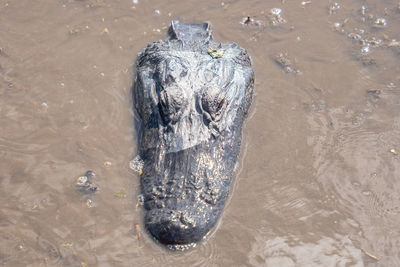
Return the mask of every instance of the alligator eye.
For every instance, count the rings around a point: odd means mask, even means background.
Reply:
[[[215,121],[219,120],[226,106],[226,102],[224,92],[220,91],[223,90],[218,87],[213,86],[206,88],[203,92],[202,98],[201,102],[203,110],[207,113],[206,116],[209,115],[211,120]]]
[[[167,87],[162,91],[160,93],[159,111],[162,118],[165,123],[170,123],[168,122],[176,123],[183,112],[184,109],[187,104],[187,100],[182,89],[177,86],[173,85]]]

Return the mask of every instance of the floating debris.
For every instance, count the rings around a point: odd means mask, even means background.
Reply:
[[[88,178],[85,176],[80,176],[77,181],[77,185],[80,186],[86,186],[88,183]]]
[[[62,247],[71,248],[73,247],[73,243],[66,243],[62,244],[64,246]]]
[[[303,7],[307,5],[313,3],[310,1],[302,1],[301,4]]]
[[[362,6],[360,10],[361,15],[364,16],[366,15],[367,9],[365,6]]]
[[[107,168],[111,166],[113,164],[109,161],[105,161],[103,164],[105,168],[106,167]]]
[[[85,203],[88,208],[90,208],[94,207],[94,203],[91,199],[87,199]]]
[[[71,29],[69,32],[70,35],[76,35],[80,32],[79,29]]]
[[[283,68],[286,73],[302,74],[301,73],[301,72],[292,62],[288,57],[287,53],[280,53],[274,57],[276,63]]]
[[[371,48],[379,47],[383,45],[384,43],[382,39],[379,39],[375,37],[366,37],[366,31],[363,29],[354,28],[354,32],[349,33],[348,32],[347,37],[355,41],[359,46],[360,44],[360,52],[361,56],[365,56],[371,52]],[[373,59],[370,60],[374,61]]]
[[[339,22],[337,22],[333,23],[333,26],[334,30],[335,30],[342,33],[346,32],[344,30],[344,26],[345,26],[349,19],[347,18],[345,19],[344,19],[343,23]]]
[[[257,26],[263,26],[264,23],[260,20],[258,20],[254,17],[248,16],[247,17],[243,17],[240,23],[241,24],[246,26],[250,25]]]
[[[362,47],[360,52],[361,52],[362,55],[368,54],[370,52],[369,45],[364,46]]]
[[[344,30],[343,28],[344,26],[345,25],[339,22],[337,22],[333,23],[333,25],[334,30],[335,30],[339,32],[342,32],[343,34]]]
[[[356,11],[361,19],[361,24],[360,28],[357,27],[349,31],[344,27],[349,19],[350,18],[345,19],[343,23],[337,22],[333,24],[333,29],[338,32],[346,34],[348,38],[356,42],[357,47],[355,47],[356,51],[355,59],[359,60],[363,65],[376,65],[376,61],[371,55],[375,47],[390,47],[390,37],[384,33],[379,33],[383,35],[383,38],[381,39],[373,35],[377,33],[376,28],[383,28],[387,26],[387,22],[386,18],[382,17],[378,17],[370,13],[366,6],[362,5],[360,9]],[[337,8],[341,8],[339,4],[334,3],[329,6],[330,13],[334,13]],[[358,22],[356,19],[353,23]],[[397,43],[393,43],[394,45]]]
[[[372,90],[368,90],[367,93],[370,95],[372,95],[378,98],[379,98],[380,93],[381,95],[381,90],[377,89],[370,89]]]
[[[144,162],[140,155],[137,155],[136,157],[129,162],[129,167],[136,172],[137,172],[141,175],[143,172]]]
[[[340,9],[340,5],[336,2],[332,3],[329,7],[329,15],[331,15],[335,13],[336,11]]]
[[[349,33],[348,36],[350,39],[358,40],[362,40],[362,36],[360,34],[354,33]]]
[[[221,58],[223,56],[224,52],[223,50],[214,48],[209,48],[208,50],[208,54],[214,59]]]
[[[132,4],[138,4],[138,2],[140,1],[136,0],[131,1],[134,3]]]
[[[225,11],[226,10],[227,10],[229,6],[229,4],[227,4],[223,2],[222,1],[221,5]]]
[[[249,16],[246,18],[245,16],[242,20],[242,24],[248,25],[249,24],[253,24],[251,23],[255,20]]]
[[[389,82],[391,83],[387,84],[387,88],[396,88],[396,86],[393,82]]]
[[[387,22],[385,18],[377,18],[373,23],[375,27],[379,28],[383,28],[387,26]]]
[[[303,103],[303,108],[308,111],[319,112],[324,112],[322,111],[326,110],[326,101],[322,99],[321,100],[309,103]]]
[[[382,44],[382,40],[381,39],[377,39],[374,37],[373,37],[369,39],[368,38],[364,40],[364,43],[366,43],[371,46],[376,47],[380,46]]]
[[[379,261],[378,257],[362,249],[362,250],[365,254],[366,255],[371,258],[377,261]]]
[[[359,40],[360,44],[362,45],[361,50],[361,54],[364,55],[369,53],[370,51],[370,47],[377,47],[381,45],[383,40],[377,39],[374,37],[373,37],[369,39],[368,38],[362,39]]]
[[[93,193],[97,191],[98,187],[93,184],[92,179],[93,178],[95,177],[95,173],[93,171],[89,170],[84,175],[77,178],[76,186],[78,190],[79,190],[82,192]]]
[[[395,155],[398,155],[398,151],[396,149],[392,148],[391,150],[390,148],[390,152]]]
[[[361,112],[357,114],[352,118],[352,124],[357,126],[361,125],[364,120],[365,120],[365,116],[364,113]]]
[[[155,12],[158,16],[159,15],[161,14],[160,10],[156,9]]]
[[[135,225],[135,234],[137,239],[140,240],[142,236],[142,232],[140,228],[140,226],[137,222]]]
[[[377,89],[370,89],[372,90],[367,90],[367,96],[369,101],[376,103],[380,98],[381,90]]]
[[[125,192],[125,189],[123,188],[121,189],[120,190],[113,193],[114,196],[118,198],[125,198],[127,196]]]
[[[392,40],[391,40],[388,45],[390,47],[399,47],[400,46],[400,42],[395,40],[396,39]]]
[[[282,9],[278,8],[273,8],[269,11],[268,16],[269,19],[271,24],[275,26],[277,25],[286,23],[286,20],[282,17],[281,12],[282,14]]]
[[[104,28],[102,32],[102,34],[109,34],[109,32],[108,28]]]

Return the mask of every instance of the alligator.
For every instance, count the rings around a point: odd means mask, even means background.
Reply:
[[[246,51],[234,43],[218,43],[213,40],[210,23],[187,24],[172,20],[167,39],[148,44],[138,55],[136,63],[136,73],[133,85],[133,95],[134,103],[139,120],[139,155],[143,161],[140,179],[145,213],[144,218],[145,227],[150,234],[161,243],[171,248],[194,245],[208,236],[220,218],[231,188],[240,148],[243,123],[248,113],[254,90],[254,74],[250,57]]]

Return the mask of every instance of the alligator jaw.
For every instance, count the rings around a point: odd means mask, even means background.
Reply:
[[[205,22],[201,24],[185,24],[175,20],[176,21],[171,21],[171,26],[169,30],[169,34],[171,39],[176,39],[185,41],[189,40],[196,41],[208,41],[212,39],[211,30],[210,24],[207,22]]]

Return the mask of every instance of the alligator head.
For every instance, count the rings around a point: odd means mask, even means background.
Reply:
[[[145,218],[145,226],[152,235],[163,244],[172,245],[181,245],[192,244],[202,239],[213,227],[221,216],[230,189],[234,170],[240,150],[241,134],[242,125],[247,114],[253,95],[254,76],[250,59],[246,51],[234,43],[222,44],[213,41],[209,24],[184,24],[178,21],[171,21],[168,40],[151,43],[139,53],[136,64],[136,77],[134,83],[134,99],[137,112],[141,120],[139,153],[144,161],[143,172],[141,176],[141,188],[144,196]]]

